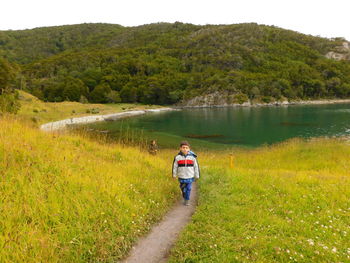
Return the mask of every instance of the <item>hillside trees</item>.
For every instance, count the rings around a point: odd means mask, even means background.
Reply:
[[[343,39],[328,40],[324,38],[310,36],[275,27],[254,24],[220,25],[197,26],[178,22],[173,24],[161,23],[128,28],[116,25],[98,24],[87,24],[8,32],[3,30],[0,35],[0,54],[4,54],[11,60],[21,63],[26,89],[45,101],[80,100],[103,103],[132,102],[159,104],[170,104],[215,91],[226,91],[233,95],[240,94],[255,100],[267,100],[335,98],[345,98],[350,96],[349,88],[350,82],[350,61],[336,61],[325,58],[324,54],[342,44]],[[45,38],[48,34],[52,38]],[[37,43],[35,47],[30,43]]]
[[[14,83],[16,75],[16,70],[7,60],[0,58],[0,113],[8,112],[12,113],[16,113],[18,110],[20,106],[18,100],[18,94],[15,92],[14,87]]]

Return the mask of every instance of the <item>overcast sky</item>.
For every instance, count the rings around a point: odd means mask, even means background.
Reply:
[[[0,9],[0,30],[17,29],[24,29],[47,26],[100,22],[118,24],[125,26],[133,26],[158,22],[173,22],[177,21],[196,24],[231,24],[247,22],[255,22],[260,24],[271,25],[294,30],[302,33],[327,37],[344,37],[350,41],[350,21],[349,14],[350,0],[230,0],[120,0],[62,0],[58,1],[42,0],[1,0]]]

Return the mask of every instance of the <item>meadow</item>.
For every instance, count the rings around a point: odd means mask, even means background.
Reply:
[[[191,222],[185,229],[171,253],[171,262],[350,262],[350,189],[349,162],[350,146],[345,140],[317,139],[306,141],[294,139],[269,147],[263,147],[253,150],[237,150],[233,152],[205,152],[199,155],[202,171],[202,177],[199,181],[199,204]],[[233,162],[229,159],[233,153]]]
[[[148,231],[151,225],[160,219],[177,198],[177,186],[171,178],[169,164],[166,160],[151,156],[134,147],[93,141],[83,136],[54,133],[45,133],[11,117],[3,116],[0,120],[0,193],[1,198],[0,213],[0,262],[113,262],[125,256],[137,238]]]
[[[182,138],[165,136],[155,133],[146,135],[124,129],[121,139],[110,138],[104,134],[80,131],[72,133],[45,133],[37,130],[37,124],[71,116],[73,107],[76,114],[85,114],[92,104],[72,103],[70,109],[70,102],[58,103],[59,113],[54,103],[48,103],[22,96],[22,109],[17,117],[3,115],[0,119],[0,249],[0,262],[110,262],[119,260],[126,256],[136,240],[149,231],[150,227],[161,219],[179,197],[178,185],[170,176],[171,162],[177,151],[175,144]],[[253,149],[216,147],[192,138],[193,150],[198,154],[201,171],[198,206],[191,223],[185,228],[170,254],[170,262],[350,262],[350,201],[349,160],[350,148],[348,140],[319,138],[308,140],[294,139],[270,146],[265,146]],[[158,135],[163,146],[157,156],[150,156],[146,151],[146,140]],[[39,115],[40,120],[36,123],[31,119]],[[46,109],[46,111],[33,111],[33,109]],[[79,112],[77,105],[83,107]]]

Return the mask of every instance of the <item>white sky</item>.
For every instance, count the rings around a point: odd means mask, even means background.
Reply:
[[[196,24],[231,24],[247,22],[255,22],[260,24],[271,25],[294,30],[302,33],[327,37],[344,37],[350,41],[350,0],[230,0],[143,0],[55,0],[0,0],[0,30],[17,29],[25,29],[37,27],[72,24],[101,22],[106,23],[119,24],[125,26],[133,26],[158,22],[173,22],[177,21]]]

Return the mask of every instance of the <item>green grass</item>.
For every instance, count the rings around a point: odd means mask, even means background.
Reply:
[[[115,144],[107,144],[92,141],[85,137],[74,135],[47,134],[4,115],[0,120],[0,195],[1,199],[0,212],[0,262],[112,262],[124,257],[139,236],[146,233],[152,224],[160,220],[164,214],[178,197],[178,188],[171,178],[168,160],[152,156],[140,151],[136,148]]]
[[[200,188],[199,205],[192,221],[182,234],[171,254],[171,262],[350,262],[350,256],[350,186],[349,165],[350,146],[343,141],[319,139],[308,142],[293,140],[272,147],[260,148],[255,150],[234,152],[234,167],[230,169],[228,152],[222,153],[207,153],[201,155],[202,177],[199,183]]]

